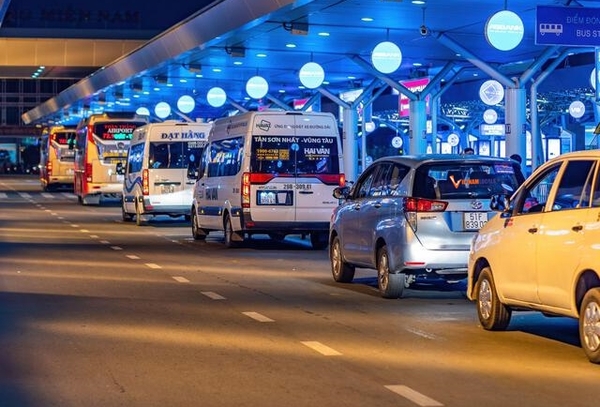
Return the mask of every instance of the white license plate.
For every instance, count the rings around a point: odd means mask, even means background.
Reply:
[[[117,182],[123,182],[124,180],[124,175],[120,174],[117,174],[116,177]]]
[[[463,226],[465,230],[478,230],[485,225],[488,219],[488,216],[486,212],[467,212],[463,214]]]

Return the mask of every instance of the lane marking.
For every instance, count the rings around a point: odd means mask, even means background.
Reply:
[[[162,267],[160,265],[153,263],[145,263],[146,266],[152,269],[161,269]]]
[[[275,321],[259,313],[255,312],[243,312],[243,314],[257,321],[262,322],[273,322]]]
[[[52,210],[48,209],[43,210],[48,213],[51,212],[51,211]]]
[[[53,216],[57,216],[59,214],[55,212],[51,212],[49,213]]]
[[[18,194],[23,198],[27,198],[25,199],[31,198],[31,195],[27,193],[22,192]]]
[[[89,237],[93,239],[97,239],[100,237],[97,235],[90,235]]]
[[[80,226],[76,224],[71,224],[71,227],[76,228]]]
[[[76,198],[76,196],[74,194],[70,193],[63,192],[62,195],[66,197],[67,198],[71,198],[69,199]]]
[[[411,401],[420,406],[424,407],[428,407],[443,406],[443,404],[416,391],[407,386],[401,385],[386,385],[385,388]]]
[[[140,259],[140,257],[135,255],[126,255],[126,257],[130,258],[128,259],[136,260]]]
[[[53,199],[54,197],[54,195],[49,193],[41,193],[41,196],[45,198],[48,198]]]
[[[109,243],[110,245],[110,242],[106,240],[101,240],[100,243],[108,245]]]
[[[317,341],[302,341],[301,343],[306,346],[326,356],[335,356],[342,355],[342,354],[334,349],[327,346]]]
[[[190,281],[184,277],[178,276],[173,276],[172,278],[176,281],[182,283],[189,283]]]
[[[0,194],[0,198],[1,198],[3,199],[9,197],[6,195],[8,194],[3,192],[1,193]]]
[[[436,337],[434,334],[428,333],[424,331],[414,328],[406,328],[407,331],[416,335],[424,338],[433,340],[437,338]]]
[[[80,232],[85,233],[89,233],[89,230],[85,229],[80,229]]]
[[[200,293],[211,299],[216,300],[225,300],[226,298],[214,292],[210,292],[210,291],[206,292],[207,291]]]
[[[124,249],[118,246],[111,246],[111,250],[112,249],[116,251],[121,251]]]

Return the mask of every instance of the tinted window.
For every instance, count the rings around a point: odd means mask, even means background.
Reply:
[[[250,168],[253,173],[269,173],[282,175],[327,174],[339,174],[339,168],[337,138],[333,137],[323,137],[253,136]]]
[[[518,187],[523,178],[515,163],[504,161],[492,162],[464,162],[440,162],[425,164],[418,168],[415,175],[413,190],[413,195],[417,197],[440,199],[460,199],[477,198],[484,199],[489,198],[494,194],[504,194],[514,192]]]
[[[228,176],[235,175],[240,171],[243,157],[244,148],[242,136],[230,139],[222,140],[212,142],[206,155],[207,173],[207,177]]]
[[[201,156],[205,142],[201,141],[168,141],[166,142],[151,142],[149,148],[149,159],[148,168],[172,169],[195,168]]]
[[[554,210],[560,210],[572,208],[588,207],[590,203],[590,197],[591,185],[595,169],[595,161],[583,160],[574,160],[568,162],[558,185],[555,199],[551,209]]]
[[[545,207],[549,192],[553,183],[556,178],[561,165],[560,163],[556,163],[545,171],[537,176],[527,187],[522,190],[516,199],[515,210],[516,214],[539,212],[543,211]]]
[[[142,170],[143,158],[144,144],[142,143],[140,144],[132,145],[129,150],[128,159],[128,165],[127,172],[130,173],[134,172],[138,172]]]

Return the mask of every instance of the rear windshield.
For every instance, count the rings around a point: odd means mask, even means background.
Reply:
[[[149,168],[160,169],[168,169],[197,168],[205,145],[205,141],[178,141],[156,142],[151,142],[149,148]]]
[[[455,162],[426,164],[416,169],[413,196],[434,199],[448,199],[489,198],[494,194],[513,193],[524,179],[517,164],[505,161],[492,162]]]
[[[315,174],[339,174],[338,146],[336,137],[288,136],[253,136],[250,167],[252,173],[267,173],[281,175],[289,175],[293,176]]]

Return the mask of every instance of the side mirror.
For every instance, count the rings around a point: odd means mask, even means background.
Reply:
[[[350,188],[347,186],[343,186],[345,187],[338,187],[333,190],[333,197],[337,199],[345,199],[348,197]]]
[[[507,194],[494,194],[491,198],[490,205],[490,209],[496,211],[505,212],[509,211],[510,205],[510,196]]]
[[[118,175],[122,175],[125,174],[125,168],[122,162],[118,162],[116,165],[116,172]]]

